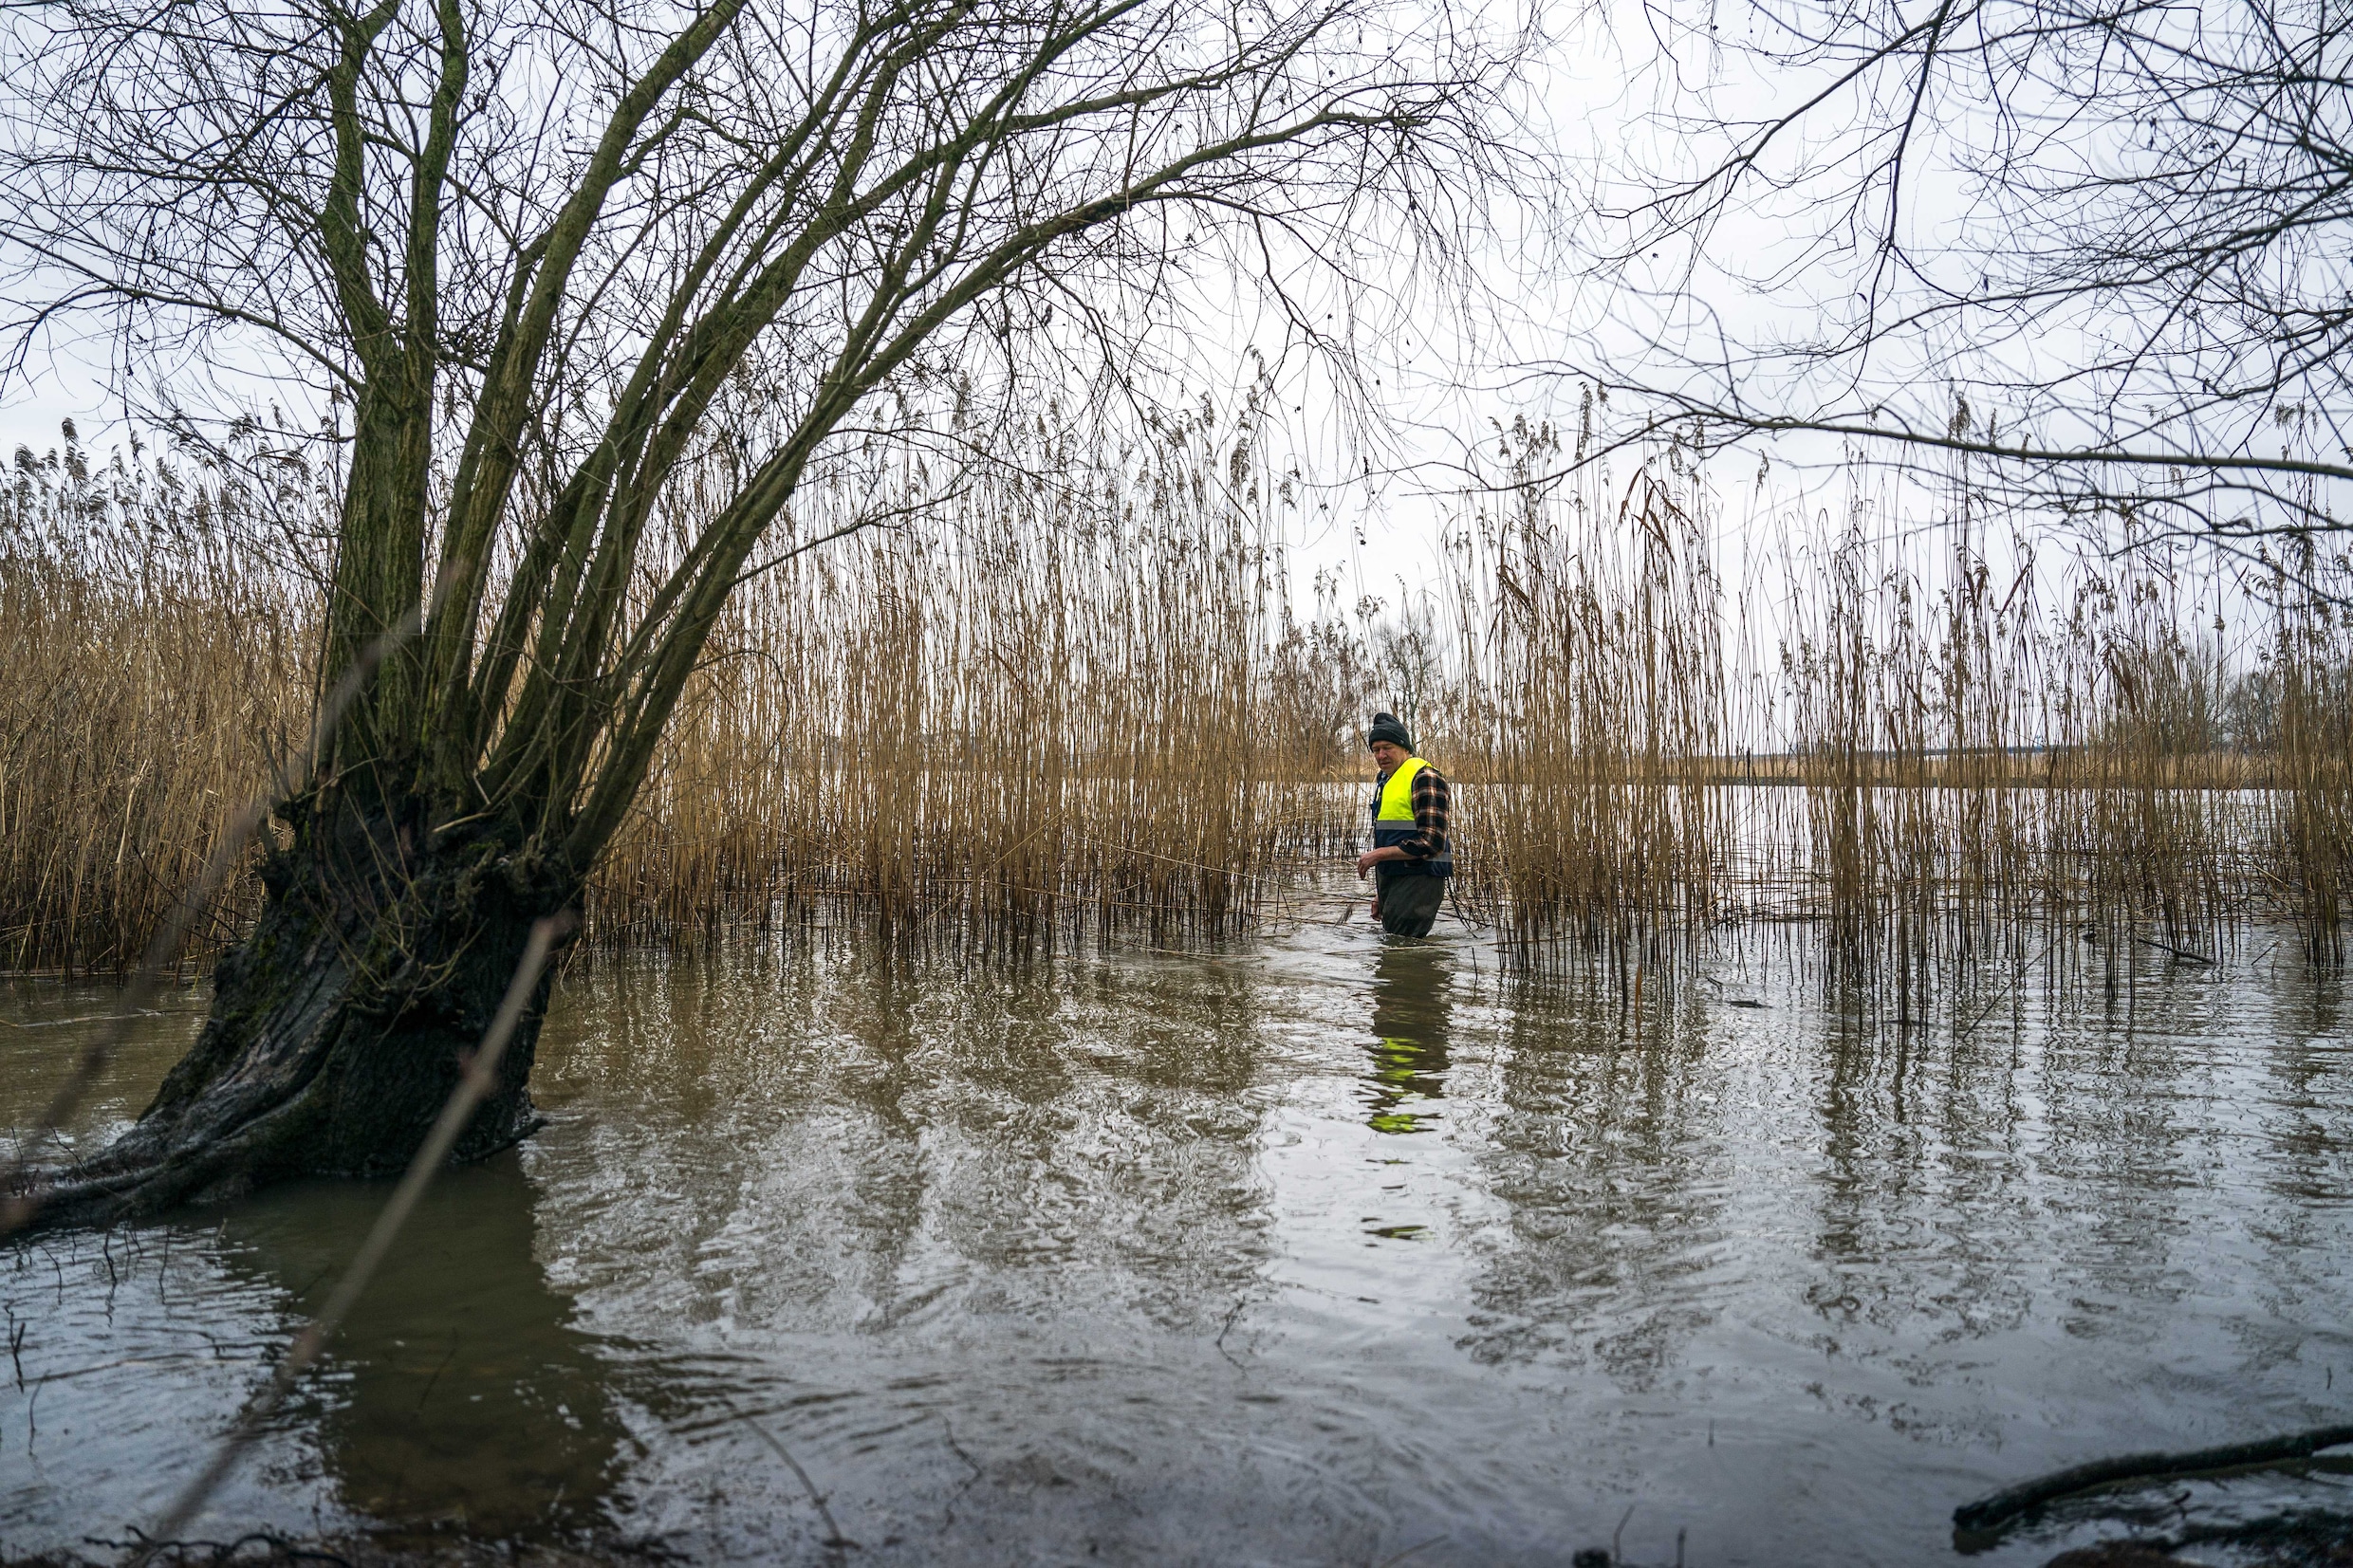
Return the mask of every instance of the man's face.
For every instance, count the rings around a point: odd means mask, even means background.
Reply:
[[[1393,771],[1408,757],[1407,750],[1392,742],[1380,741],[1372,744],[1370,748],[1378,768],[1383,774]]]

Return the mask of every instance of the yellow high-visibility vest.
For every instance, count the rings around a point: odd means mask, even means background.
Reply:
[[[1393,847],[1416,833],[1417,826],[1412,801],[1413,783],[1419,772],[1430,765],[1416,755],[1401,763],[1383,782],[1372,809],[1373,848]],[[1383,864],[1382,875],[1420,874],[1442,876],[1451,875],[1454,869],[1450,851],[1431,858]]]
[[[1416,828],[1412,800],[1412,784],[1414,779],[1428,764],[1417,756],[1411,756],[1395,769],[1383,784],[1374,814],[1375,847],[1382,847],[1379,835],[1385,829],[1396,829],[1409,834]]]

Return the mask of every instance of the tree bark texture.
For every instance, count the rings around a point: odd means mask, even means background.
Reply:
[[[267,904],[252,932],[218,963],[212,1010],[194,1047],[171,1071],[133,1129],[88,1160],[31,1178],[42,1196],[35,1226],[103,1224],[186,1203],[230,1199],[269,1182],[300,1176],[392,1176],[404,1168],[451,1093],[510,986],[535,919],[565,904],[573,887],[489,837],[418,852],[415,821],[374,805],[343,811],[333,833],[313,818],[266,868]],[[539,1123],[527,1086],[550,981],[545,977],[498,1067],[497,1085],[458,1141],[456,1160],[474,1161],[516,1142]]]

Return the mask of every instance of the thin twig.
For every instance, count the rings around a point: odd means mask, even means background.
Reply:
[[[2151,938],[2136,935],[2128,937],[2132,943],[2166,952],[2176,957],[2212,968],[2216,962],[2213,957]]]
[[[1442,1534],[1421,1541],[1398,1553],[1383,1560],[1378,1568],[1391,1568],[1428,1548],[1445,1541],[1448,1538]]]
[[[843,1534],[828,1508],[824,1495],[818,1490],[809,1475],[780,1440],[750,1415],[745,1414],[738,1418],[784,1461],[801,1482],[827,1530],[827,1538],[824,1544],[837,1559],[854,1543]]]
[[[1992,999],[1975,1015],[1966,1023],[1956,1027],[1955,1040],[1965,1037],[1988,1017],[2009,995],[2024,973],[2039,962],[2059,937],[2055,933],[2046,940],[2041,950],[2010,974],[1996,990]]]

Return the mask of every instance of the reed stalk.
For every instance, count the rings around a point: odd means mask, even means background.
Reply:
[[[1535,482],[1581,452],[1541,425],[1498,433],[1502,487],[1463,507],[1419,605],[1342,610],[1336,578],[1305,611],[1289,593],[1294,477],[1269,460],[1248,404],[1226,421],[1203,412],[1089,447],[1045,422],[1004,437],[991,464],[935,478],[910,458],[803,497],[773,563],[741,585],[584,907],[589,942],[693,946],[730,929],[850,924],[888,941],[993,954],[1220,942],[1304,918],[1337,856],[1355,849],[1370,780],[1354,730],[1372,706],[1416,707],[1423,750],[1454,779],[1459,902],[1526,968],[1592,965],[1635,995],[1730,932],[1804,930],[1824,975],[1900,1025],[1919,1022],[1981,967],[2014,968],[2033,952],[2111,978],[2135,948],[2214,956],[2253,919],[2290,918],[2315,961],[2342,963],[2353,872],[2353,568],[2306,544],[2223,611],[2217,581],[2149,547],[2083,551],[1987,516],[1903,544],[1867,470],[1854,470],[1840,529],[1825,539],[1781,517],[1729,529],[1700,470],[1670,449],[1619,479],[1593,463],[1566,489]],[[262,792],[306,726],[321,629],[303,550],[331,488],[262,446],[212,468],[92,459],[73,441],[44,458],[22,451],[0,504],[0,967],[76,972],[122,968],[209,853],[234,805]],[[1727,577],[1715,540],[1775,540],[1772,561]],[[249,872],[207,928],[216,947],[256,905]],[[877,514],[890,525],[790,552]],[[693,518],[659,523],[680,550]]]

